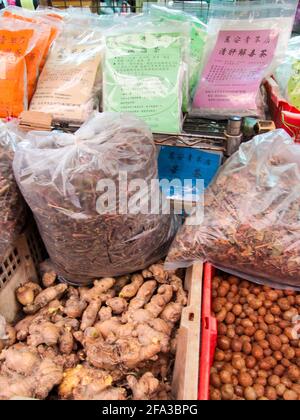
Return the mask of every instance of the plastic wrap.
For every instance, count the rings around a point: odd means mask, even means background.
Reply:
[[[30,106],[30,111],[37,111],[52,114],[54,120],[64,122],[71,122],[80,125],[85,122],[95,109],[98,109],[101,89],[102,85],[102,76],[101,69],[103,54],[103,38],[101,30],[92,27],[88,27],[70,24],[66,24],[63,32],[56,41],[51,51],[42,73],[39,79],[38,85]]]
[[[121,275],[139,270],[165,256],[177,229],[177,219],[170,215],[158,214],[146,214],[121,211],[120,199],[117,193],[116,211],[101,212],[98,206],[99,200],[102,196],[99,187],[99,182],[107,179],[118,184],[120,172],[127,172],[128,181],[143,178],[149,186],[150,181],[157,178],[157,164],[156,149],[151,132],[143,122],[128,114],[103,113],[96,114],[73,135],[56,132],[50,133],[29,133],[27,139],[21,143],[15,157],[14,171],[21,190],[35,216],[43,239],[49,254],[58,271],[67,281],[77,284],[85,284],[98,277]],[[146,190],[140,193],[147,201]]]
[[[182,126],[182,107],[184,86],[188,88],[187,81],[187,66],[185,60],[185,55],[187,50],[186,43],[189,27],[184,24],[178,24],[174,28],[167,23],[154,22],[144,17],[128,19],[127,24],[120,25],[107,32],[103,89],[103,106],[105,111],[114,112],[131,112],[145,121],[155,133],[170,133],[177,134],[181,132]]]
[[[30,102],[35,90],[37,81],[39,74],[40,66],[43,58],[48,48],[48,43],[50,35],[50,28],[49,26],[35,20],[20,16],[14,14],[5,10],[3,14],[4,18],[14,26],[14,21],[20,22],[21,21],[33,23],[35,30],[38,29],[38,38],[34,47],[29,54],[27,54],[25,58],[27,73],[28,102]]]
[[[284,58],[292,28],[297,4],[297,0],[267,0],[241,1],[234,3],[228,0],[224,1],[213,0],[210,7],[210,19],[208,25],[208,33],[204,64],[201,79],[195,95],[193,107],[193,114],[198,116],[223,119],[233,115],[264,117],[259,88],[263,78],[273,73],[274,69]]]
[[[290,104],[300,109],[300,36],[291,39],[289,42],[288,48],[285,60],[276,70],[275,75],[276,80],[280,88],[282,94]]]
[[[39,72],[41,72],[44,66],[50,49],[53,43],[61,31],[63,27],[63,22],[59,21],[51,16],[43,15],[38,14],[36,11],[30,11],[19,7],[13,6],[8,6],[3,12],[3,16],[6,17],[29,22],[36,24],[40,30],[40,38],[39,42],[41,47],[44,43],[45,45],[43,49],[42,57],[39,64]],[[32,59],[37,61],[38,54],[32,54]],[[30,63],[30,60],[27,61]]]
[[[197,225],[191,225],[189,219],[177,236],[170,250],[168,261],[169,267],[188,265],[196,260],[210,262],[224,270],[259,283],[270,284],[276,287],[292,287],[300,289],[300,179],[300,147],[282,130],[277,130],[255,138],[251,141],[243,144],[238,152],[231,157],[221,169],[205,195],[204,221]]]
[[[10,132],[11,123],[6,124],[0,123],[0,233],[0,264],[7,250],[23,227],[25,222],[25,203],[20,193],[15,180],[12,167],[16,136]]]
[[[37,77],[38,67],[38,63],[41,57],[40,53],[39,60],[29,63],[29,58],[35,50],[39,39],[40,29],[31,23],[18,21],[12,22],[10,19],[2,18],[0,20],[0,118],[14,117],[18,117],[20,113],[28,108],[28,81],[32,82]],[[41,51],[37,49],[36,54],[39,54]]]

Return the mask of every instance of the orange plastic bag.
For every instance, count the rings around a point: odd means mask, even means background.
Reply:
[[[14,19],[19,21],[28,22],[36,25],[36,29],[39,30],[39,37],[35,46],[31,52],[26,57],[28,88],[28,100],[30,102],[35,91],[38,77],[44,66],[51,46],[59,33],[59,27],[56,22],[52,23],[50,18],[35,17],[33,13],[16,7],[7,8],[3,13],[3,17],[9,19]]]
[[[28,107],[27,79],[26,56],[32,50],[35,40],[35,33],[34,29],[28,27],[23,29],[18,29],[17,24],[13,29],[9,29],[2,19],[0,22],[0,118],[16,117]]]

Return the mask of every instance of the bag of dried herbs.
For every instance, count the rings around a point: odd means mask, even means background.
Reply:
[[[166,255],[177,229],[177,220],[174,216],[162,214],[151,214],[139,210],[127,211],[124,207],[133,200],[136,190],[127,188],[131,181],[140,180],[145,181],[145,188],[138,192],[140,202],[149,202],[148,187],[153,179],[157,179],[157,162],[156,149],[151,132],[145,124],[135,117],[128,114],[106,113],[96,114],[73,135],[58,132],[48,133],[29,133],[17,150],[14,165],[15,174],[21,190],[35,216],[42,236],[49,254],[59,273],[66,281],[76,284],[87,284],[98,277],[123,275],[142,269]],[[127,179],[125,192],[123,187],[126,175]]]
[[[0,265],[9,247],[23,228],[25,221],[25,203],[20,193],[14,177],[12,165],[13,161],[16,137],[9,129],[11,124],[5,124],[0,122]]]
[[[189,219],[179,232],[170,250],[168,257],[169,268],[188,264],[197,260],[210,262],[226,271],[259,283],[269,284],[285,288],[289,286],[300,289],[300,147],[282,130],[277,130],[255,138],[251,141],[243,144],[221,169],[205,195],[204,220],[198,224],[194,213],[194,220]]]

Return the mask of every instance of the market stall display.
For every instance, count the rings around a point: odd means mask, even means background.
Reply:
[[[90,283],[94,278],[126,274],[141,269],[165,255],[178,227],[177,220],[172,214],[164,214],[160,211],[156,214],[140,211],[123,211],[124,203],[119,184],[120,174],[127,173],[128,181],[141,179],[146,181],[145,189],[140,191],[139,199],[149,206],[151,197],[147,192],[152,180],[157,178],[157,168],[156,151],[151,132],[144,123],[130,115],[104,113],[95,115],[73,135],[61,133],[32,133],[19,145],[14,162],[15,175],[23,194],[35,216],[48,251],[60,274],[72,283]],[[101,204],[101,181],[109,178],[115,189],[108,192],[108,207],[102,209]],[[135,191],[128,189],[125,206],[129,205]],[[115,209],[110,207],[113,203],[117,205]]]
[[[193,224],[188,220],[177,236],[171,248],[168,258],[171,265],[186,265],[196,260],[208,261],[224,269],[256,282],[271,283],[280,287],[291,287],[300,288],[299,275],[299,248],[298,243],[299,221],[298,217],[299,197],[299,146],[282,130],[277,130],[267,134],[255,137],[252,141],[243,144],[238,151],[223,166],[205,195],[204,220],[198,224],[196,219]]]

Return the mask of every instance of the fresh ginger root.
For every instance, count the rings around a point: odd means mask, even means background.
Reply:
[[[176,345],[176,326],[181,318],[182,308],[187,304],[187,296],[180,278],[173,272],[164,271],[162,262],[154,264],[140,272],[115,278],[104,278],[94,281],[93,287],[81,287],[77,288],[63,284],[55,284],[57,277],[54,269],[50,262],[44,265],[43,276],[44,291],[38,285],[29,283],[18,291],[18,297],[27,316],[16,325],[5,345],[9,349],[1,351],[5,346],[0,340],[0,399],[22,396],[32,398],[45,398],[57,384],[60,399],[81,400],[124,400],[128,398],[127,393],[131,389],[133,399],[163,399],[171,394],[169,384]],[[19,344],[12,345],[16,339]]]
[[[161,264],[155,264],[151,265],[148,269],[152,274],[154,279],[159,283],[161,284],[168,283],[169,278],[169,274],[168,272],[164,270],[164,266],[163,263]]]
[[[153,295],[157,285],[157,282],[154,280],[149,280],[144,283],[140,288],[138,292],[135,297],[130,301],[129,306],[129,311],[134,310],[136,310],[142,308],[145,304],[149,302],[149,301]]]
[[[45,344],[48,346],[52,346],[57,344],[59,339],[60,333],[60,329],[54,324],[50,322],[46,321],[42,318],[39,323],[32,323],[29,329],[29,335],[27,339],[27,344],[30,346],[36,347],[41,344]]]
[[[110,289],[113,287],[116,281],[114,278],[104,278],[100,280],[96,280],[94,283],[94,287],[90,288],[84,287],[80,288],[80,295],[82,299],[89,303],[100,298],[102,294],[104,294]]]
[[[79,365],[72,369],[69,369],[65,372],[63,381],[59,387],[59,395],[61,399],[76,400],[101,400],[103,395],[104,390],[107,392],[111,391],[116,388],[112,388],[113,378],[109,373],[105,371],[82,365]],[[125,391],[124,389],[120,395],[125,396]],[[120,400],[125,398],[116,398]],[[106,397],[105,399],[110,399]]]
[[[64,294],[68,287],[66,284],[60,284],[56,286],[53,286],[44,290],[36,296],[36,297],[33,304],[26,305],[23,309],[23,311],[28,314],[34,314],[47,305],[52,301],[56,299],[58,299]]]
[[[110,307],[102,306],[98,314],[100,322],[103,322],[112,318],[112,309]]]
[[[48,272],[47,272],[43,275],[42,280],[43,286],[46,288],[53,286],[55,284],[57,277],[57,275],[55,271],[50,271]]]
[[[80,299],[78,295],[72,295],[66,302],[64,309],[64,312],[68,317],[73,318],[81,318],[83,313],[85,310],[87,306],[87,302],[81,299]]]
[[[2,352],[1,357],[3,361],[0,374],[0,400],[10,399],[17,396],[21,397],[45,399],[53,388],[55,386],[61,383],[63,376],[63,372],[61,367],[57,365],[51,360],[46,358],[42,360],[37,351],[33,350],[29,347],[24,345],[16,345]]]
[[[97,316],[101,306],[101,299],[99,298],[91,301],[88,306],[84,312],[82,316],[82,320],[80,328],[83,331],[87,329],[89,327],[93,326],[97,318]]]
[[[132,375],[127,375],[127,381],[133,395],[133,400],[151,400],[152,398],[158,390],[160,385],[159,381],[155,378],[151,372],[146,372],[140,379],[136,379],[136,377]]]
[[[36,283],[32,282],[28,282],[24,284],[25,285],[19,287],[16,291],[16,297],[19,303],[24,306],[28,305],[32,305],[36,297],[42,290],[40,286]]]
[[[121,297],[125,299],[130,299],[134,297],[137,293],[139,289],[142,285],[144,283],[144,279],[142,275],[138,274],[133,274],[131,279],[131,283],[125,286],[124,286],[119,295]]]
[[[108,299],[106,302],[106,303],[111,309],[113,314],[119,315],[126,311],[128,304],[126,300],[120,297],[113,297],[115,298]]]

